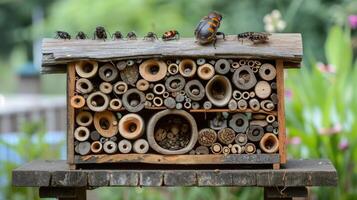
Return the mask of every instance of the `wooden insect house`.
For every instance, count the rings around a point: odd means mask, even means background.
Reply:
[[[215,48],[211,45],[203,46],[196,44],[194,38],[184,38],[174,41],[146,40],[139,38],[135,40],[73,40],[45,39],[43,43],[43,73],[67,73],[67,107],[68,111],[67,136],[68,163],[73,167],[98,165],[104,163],[108,165],[113,163],[131,165],[159,164],[192,165],[224,165],[231,164],[255,166],[259,164],[269,165],[275,168],[286,162],[286,140],[284,110],[284,68],[298,68],[302,59],[302,43],[300,34],[272,34],[268,42],[257,44],[238,41],[237,36],[228,36],[226,40],[218,40]]]

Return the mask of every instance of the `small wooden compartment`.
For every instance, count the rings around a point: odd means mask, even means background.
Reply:
[[[45,39],[43,43],[43,73],[67,73],[68,124],[67,137],[68,162],[71,166],[104,163],[181,164],[248,164],[253,166],[259,164],[271,164],[277,169],[281,163],[286,163],[286,149],[284,107],[284,67],[299,67],[302,57],[302,44],[300,34],[273,34],[267,44],[240,43],[235,36],[228,36],[226,41],[218,40],[216,49],[211,46],[200,46],[191,38],[184,38],[177,41],[147,41],[139,39],[132,41],[121,40],[111,41]]]

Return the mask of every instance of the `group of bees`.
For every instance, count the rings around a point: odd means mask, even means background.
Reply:
[[[214,48],[217,41],[217,36],[222,36],[225,41],[225,34],[218,31],[222,20],[222,15],[216,11],[212,11],[206,16],[201,19],[194,32],[195,38],[198,43],[204,45],[213,43]],[[244,39],[248,39],[254,43],[260,43],[267,42],[269,39],[270,33],[260,32],[246,32],[237,34],[238,40],[243,42]],[[93,39],[100,39],[104,40],[108,39],[108,34],[113,40],[124,39],[123,35],[120,31],[116,31],[113,35],[107,33],[107,32],[103,26],[97,26],[93,34]],[[162,41],[177,40],[180,38],[179,32],[176,30],[172,30],[165,32],[162,36]],[[65,39],[71,39],[71,35],[69,33],[62,31],[56,31],[56,38]],[[146,36],[144,36],[144,40],[158,40],[157,35],[153,32],[148,32]],[[126,39],[131,40],[136,40],[137,38],[135,32],[130,32],[126,34]],[[88,39],[88,36],[83,32],[81,31],[76,34],[76,39]]]

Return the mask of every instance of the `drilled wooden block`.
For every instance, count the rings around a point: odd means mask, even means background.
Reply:
[[[110,177],[110,186],[138,186],[139,184],[139,172],[131,171],[114,171],[116,172],[111,172]]]
[[[165,172],[164,177],[164,185],[167,186],[192,186],[197,184],[196,172],[194,171],[181,171],[177,170],[179,171],[169,171]]]
[[[163,185],[163,181],[164,173],[159,171],[141,171],[140,174],[140,186],[161,186]]]

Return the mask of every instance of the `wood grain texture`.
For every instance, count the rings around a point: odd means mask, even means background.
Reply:
[[[74,133],[75,111],[73,107],[71,106],[70,101],[73,96],[74,96],[75,86],[75,68],[73,63],[69,63],[67,67],[67,118],[67,159],[68,163],[72,165],[72,168],[76,167],[72,164],[74,164]]]
[[[171,155],[145,154],[114,154],[110,155],[104,154],[99,155],[75,156],[75,164],[103,163],[137,163],[160,164],[183,164],[187,165],[204,164],[268,164],[279,163],[279,154],[241,154],[233,155],[235,154],[225,155],[221,154],[221,155]]]
[[[277,73],[277,78],[276,76],[277,84],[277,93],[279,101],[278,104],[278,128],[279,132],[278,137],[279,141],[279,145],[280,163],[285,163],[286,161],[286,143],[287,145],[286,137],[285,116],[285,103],[284,99],[285,99],[284,78],[284,64],[282,60],[278,60],[276,61]]]
[[[14,186],[35,187],[82,187],[117,186],[247,186],[270,187],[290,187],[313,186],[337,186],[338,179],[336,170],[329,160],[320,159],[316,160],[289,160],[277,170],[269,169],[237,169],[233,166],[228,169],[200,169],[184,170],[171,167],[159,169],[155,167],[146,170],[138,169],[122,169],[88,170],[84,169],[76,170],[70,170],[66,161],[47,161],[39,160],[28,163],[14,170],[12,176],[12,183]]]
[[[202,46],[196,43],[194,38],[182,38],[176,41],[170,41],[164,42],[160,40],[154,41],[147,41],[140,38],[137,40],[117,40],[113,41],[109,40],[105,41],[99,40],[70,40],[44,39],[42,45],[42,65],[43,73],[54,73],[65,72],[65,70],[59,70],[65,65],[72,61],[93,59],[99,61],[120,60],[134,58],[147,58],[173,56],[189,57],[224,58],[228,57],[233,58],[241,58],[268,59],[272,60],[279,59],[283,59],[289,67],[299,67],[303,54],[301,34],[294,33],[276,34],[271,35],[269,42],[260,44],[254,44],[248,41],[243,43],[237,40],[237,35],[227,36],[225,41],[218,39],[215,50],[212,45]]]

